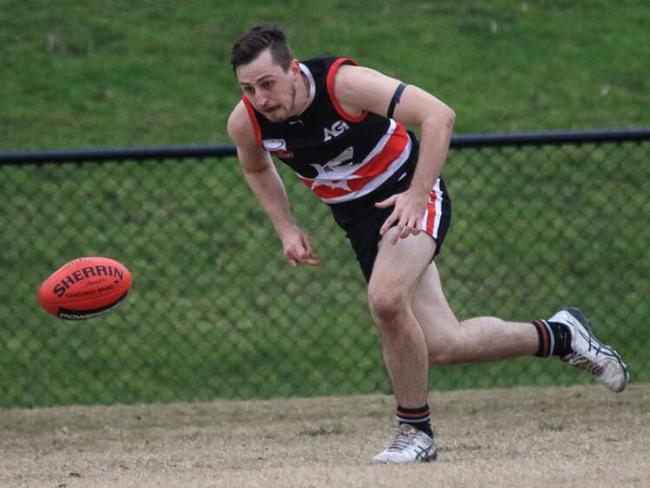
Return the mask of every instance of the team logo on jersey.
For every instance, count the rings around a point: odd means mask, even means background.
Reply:
[[[322,178],[329,179],[338,173],[338,169],[343,165],[347,165],[352,162],[354,154],[354,148],[351,146],[346,149],[334,158],[322,165],[313,163],[312,165],[318,172],[316,178]]]
[[[310,164],[317,170],[317,175],[313,180],[311,186],[312,190],[320,186],[326,186],[330,188],[338,188],[350,191],[347,180],[353,172],[359,165],[353,165],[354,147],[349,147],[337,156],[326,163],[322,165],[318,164]]]
[[[324,137],[323,142],[326,142],[334,138],[336,138],[343,134],[346,131],[350,129],[347,123],[341,120],[337,120],[339,121],[334,122],[330,128],[324,128]]]
[[[283,151],[287,149],[286,140],[282,139],[264,139],[263,142],[263,146],[266,150],[271,151]]]

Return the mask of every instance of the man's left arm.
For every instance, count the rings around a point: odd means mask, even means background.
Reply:
[[[414,176],[408,190],[390,197],[376,205],[383,208],[394,206],[393,211],[380,230],[381,236],[396,223],[399,230],[395,238],[419,233],[419,224],[425,211],[430,192],[446,161],[456,113],[451,108],[431,94],[413,85],[407,85],[394,109],[393,118],[407,125],[420,126],[420,150]],[[369,68],[345,65],[341,67],[335,78],[335,90],[337,98],[350,113],[357,113],[364,110],[386,116],[392,99],[400,83],[399,80],[389,77]]]

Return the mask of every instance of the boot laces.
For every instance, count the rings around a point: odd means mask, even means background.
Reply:
[[[414,429],[404,424],[396,428],[395,433],[393,440],[391,444],[387,450],[392,451],[401,451],[408,448],[411,444],[414,437],[416,433]]]
[[[601,366],[582,355],[574,352],[564,357],[563,361],[567,362],[570,365],[579,369],[586,370],[592,374],[597,376],[601,374],[603,370]]]

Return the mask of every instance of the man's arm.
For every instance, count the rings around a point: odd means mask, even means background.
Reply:
[[[381,207],[395,206],[393,211],[379,231],[382,235],[396,222],[399,229],[398,236],[405,237],[409,234],[419,232],[418,226],[425,211],[429,195],[435,181],[439,177],[447,157],[455,118],[454,110],[429,93],[413,85],[408,85],[402,94],[400,102],[395,106],[393,117],[406,125],[420,126],[420,152],[414,176],[408,190],[376,204]],[[358,66],[344,65],[339,70],[335,78],[335,93],[344,108],[352,114],[359,113],[364,110],[385,116],[394,93],[400,82],[374,70]]]
[[[236,145],[239,162],[246,180],[251,190],[270,219],[276,231],[282,242],[285,258],[293,265],[303,264],[317,267],[320,263],[313,250],[308,236],[300,229],[291,213],[287,195],[282,181],[274,165],[268,152],[256,144],[253,128],[242,102],[235,107],[228,120],[228,134]]]

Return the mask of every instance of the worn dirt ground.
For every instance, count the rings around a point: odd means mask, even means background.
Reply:
[[[567,388],[520,388],[432,393],[430,399],[439,440],[439,461],[425,465],[401,466],[372,466],[368,462],[390,437],[390,420],[394,405],[391,396],[371,396],[159,405],[72,407],[28,410],[13,409],[0,411],[0,487],[92,488],[97,487],[234,487],[299,487],[303,488],[433,486],[450,487],[644,487],[650,486],[650,385],[632,385],[622,394],[614,395],[597,386],[579,386]]]

